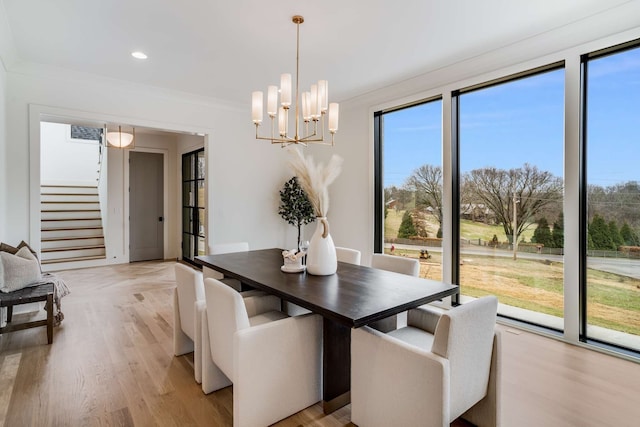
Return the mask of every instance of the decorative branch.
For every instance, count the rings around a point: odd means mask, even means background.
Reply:
[[[340,156],[333,155],[326,167],[321,163],[316,164],[311,156],[304,157],[298,148],[291,148],[292,158],[289,163],[294,172],[300,185],[306,193],[317,217],[326,217],[329,207],[329,200],[328,187],[340,175],[343,160]]]

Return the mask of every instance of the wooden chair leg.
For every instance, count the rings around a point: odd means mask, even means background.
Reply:
[[[53,298],[53,294],[48,294],[47,297],[46,307],[47,311],[47,334],[48,344],[52,344],[53,338],[53,321],[54,313]]]

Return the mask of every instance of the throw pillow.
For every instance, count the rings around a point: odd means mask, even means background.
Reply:
[[[39,262],[26,246],[17,251],[15,255],[5,252],[0,252],[0,291],[5,293],[15,291],[36,283],[41,279],[41,275]]]
[[[24,247],[28,248],[29,250],[34,256],[38,262],[38,265],[40,269],[40,272],[42,272],[42,268],[40,264],[40,260],[38,259],[37,252],[32,248],[24,241],[21,241],[19,245],[17,246],[16,251]]]
[[[14,254],[20,249],[15,247],[14,247],[5,243],[0,243],[0,252],[7,252],[9,253]]]

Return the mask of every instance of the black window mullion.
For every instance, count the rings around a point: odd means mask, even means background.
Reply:
[[[459,149],[460,145],[459,136],[459,91],[453,91],[451,98],[451,140],[452,184],[451,213],[452,217],[451,242],[451,259],[452,283],[460,287],[460,194],[460,166]],[[454,306],[460,304],[460,291],[452,297],[452,302]]]
[[[579,249],[579,269],[578,273],[579,281],[579,341],[587,342],[587,285],[588,215],[588,196],[587,171],[587,93],[588,54],[581,57],[580,76],[580,86],[581,100],[580,104],[579,145],[579,216],[578,220],[579,234],[578,251]]]
[[[383,113],[380,111],[374,113],[374,200],[374,253],[383,253],[383,245],[384,239],[383,235],[384,213],[384,204],[383,173],[382,151]]]

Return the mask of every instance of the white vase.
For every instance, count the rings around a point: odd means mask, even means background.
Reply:
[[[314,275],[330,275],[335,273],[337,269],[337,259],[335,246],[329,232],[329,224],[326,217],[318,217],[317,227],[311,239],[307,254],[307,272]]]

